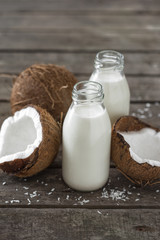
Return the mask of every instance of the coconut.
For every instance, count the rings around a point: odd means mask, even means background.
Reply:
[[[50,114],[45,110],[37,106],[32,105],[25,108],[21,110],[16,112],[13,117],[7,118],[2,125],[0,135],[0,167],[4,172],[13,174],[19,177],[26,177],[34,175],[48,167],[50,165],[57,153],[59,148],[61,137],[61,133],[60,128],[56,122]]]
[[[130,180],[135,183],[142,185],[152,184],[157,183],[160,178],[160,129],[151,126],[139,120],[138,118],[129,116],[119,118],[112,128],[112,138],[111,153],[111,157],[115,164],[118,169]]]
[[[73,87],[77,82],[77,81],[73,74],[65,68],[61,66],[57,66],[52,64],[46,65],[43,64],[39,65],[33,65],[25,70],[15,79],[11,95],[11,104],[12,114],[29,104],[37,105],[45,109],[53,116],[56,121],[60,120],[61,113],[65,115],[71,103],[72,97],[72,91]]]

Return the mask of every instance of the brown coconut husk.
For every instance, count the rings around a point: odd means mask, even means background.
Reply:
[[[18,159],[0,164],[0,168],[5,172],[8,173],[13,174],[19,177],[28,177],[36,174],[40,172],[49,166],[53,161],[58,152],[61,140],[61,132],[60,127],[53,118],[46,110],[41,108],[37,106],[30,106],[33,107],[37,110],[40,115],[40,119],[42,126],[42,134],[43,136],[42,141],[39,146],[39,147],[35,149],[33,153],[27,158],[23,159]]]
[[[21,109],[28,104],[32,104],[37,105],[46,110],[53,116],[56,121],[60,121],[61,112],[64,117],[71,103],[72,99],[72,91],[73,87],[77,82],[77,81],[73,74],[64,67],[51,64],[46,65],[42,64],[37,65],[33,65],[22,72],[16,79],[13,86],[11,96],[11,109],[13,113]]]
[[[113,125],[112,130],[111,151],[111,157],[116,166],[123,174],[126,177],[131,181],[139,185],[147,185],[152,184],[159,183],[160,175],[160,167],[152,166],[147,163],[140,164],[131,158],[129,150],[130,145],[125,141],[122,135],[117,132],[119,132],[138,131],[144,128],[149,128],[153,129],[159,133],[160,129],[154,127],[139,120],[138,118],[130,116],[126,116],[118,119],[116,123]]]

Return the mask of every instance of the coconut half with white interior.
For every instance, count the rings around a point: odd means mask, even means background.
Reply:
[[[112,140],[111,157],[114,162],[116,166],[127,178],[133,182],[138,184],[143,185],[151,184],[159,182],[160,178],[160,129],[151,126],[139,120],[138,118],[130,116],[127,116],[119,118],[112,128]]]
[[[58,151],[61,139],[61,134],[60,127],[49,113],[45,110],[37,106],[29,106],[16,112],[13,117],[7,118],[2,125],[0,135],[0,168],[5,172],[14,174],[20,177],[26,177],[31,176],[43,170],[49,166],[53,160],[56,155]]]

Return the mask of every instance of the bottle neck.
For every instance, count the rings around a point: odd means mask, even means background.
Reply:
[[[94,65],[94,66],[96,70],[109,71],[123,71],[124,65],[124,56],[120,53],[115,51],[109,50],[104,50],[106,51],[102,51],[98,53],[97,54],[95,58]]]
[[[77,104],[80,103],[80,104],[85,103],[93,103],[97,102],[98,103],[102,103],[104,98],[104,95],[102,85],[96,82],[90,81],[80,81],[82,82],[78,82],[74,87],[72,92],[72,96],[73,102]]]

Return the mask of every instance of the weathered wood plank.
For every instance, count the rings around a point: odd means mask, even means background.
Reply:
[[[64,207],[68,208],[79,207],[91,208],[95,207],[104,208],[146,208],[160,208],[160,184],[155,185],[146,187],[137,187],[133,184],[120,173],[117,169],[113,168],[110,169],[110,175],[108,183],[103,188],[99,190],[94,192],[84,193],[75,191],[70,189],[63,181],[61,174],[61,168],[49,168],[37,175],[27,179],[19,179],[15,177],[9,176],[3,173],[0,174],[0,207],[4,206],[7,207],[12,206],[16,207],[25,206],[33,206]]]
[[[1,101],[5,100],[4,101],[8,100],[9,102],[12,87],[13,83],[12,84],[13,80],[13,77],[14,79],[15,75],[0,75],[0,99]]]
[[[160,99],[159,95],[160,91],[160,77],[151,77],[153,76],[147,77],[133,77],[127,76],[127,79],[129,84],[131,95],[131,101],[159,101]]]
[[[147,51],[155,51],[160,50],[160,32],[149,31],[145,32],[141,30],[140,32],[136,31],[126,32],[121,29],[120,32],[117,30],[103,30],[98,27],[96,31],[94,27],[87,30],[83,28],[79,30],[65,30],[59,32],[54,30],[46,32],[37,32],[37,30],[33,30],[33,32],[21,31],[14,30],[14,32],[0,32],[0,50],[8,50],[6,51],[15,50],[47,50],[73,51],[81,51],[94,52],[102,50],[107,48],[116,50],[120,51],[124,50]]]
[[[150,104],[151,103],[141,104],[131,104],[130,113],[130,114],[139,118],[143,121],[144,121],[152,125],[156,126],[160,128],[160,105],[157,101],[156,103]]]
[[[160,101],[160,77],[135,77],[127,76],[127,79],[130,87],[131,95],[131,101],[137,102],[144,101]],[[0,75],[0,101],[4,100],[6,101],[10,99],[10,95],[12,87],[12,80],[17,76],[15,75]],[[89,75],[87,76],[76,76],[80,82],[81,81],[84,80],[89,79]]]
[[[24,53],[18,52],[20,53],[0,53],[0,73],[9,73],[13,74],[18,73],[26,68],[32,64],[37,63],[53,63],[61,65],[65,65],[69,70],[77,74],[90,74],[93,70],[93,62],[95,57],[95,53],[67,53],[61,52],[57,53],[55,52],[43,53],[37,52],[39,53],[30,53],[28,52]],[[138,53],[124,53],[125,59],[125,70],[126,74],[147,75],[160,75],[160,53]]]
[[[75,51],[84,49],[88,51],[95,51],[106,48],[107,45],[111,49],[124,50],[159,50],[160,42],[159,29],[160,23],[159,16],[141,16],[143,15],[135,16],[113,16],[104,15],[86,14],[74,14],[64,15],[62,14],[56,15],[44,13],[39,15],[34,13],[13,13],[15,14],[4,15],[0,15],[0,25],[1,31],[0,38],[1,44],[0,49],[5,49],[9,50],[16,49],[30,49],[34,50],[38,49],[45,50],[49,49],[58,50],[64,50],[65,45],[65,51]]]
[[[159,240],[160,230],[159,231],[160,215],[160,210],[135,210],[131,209],[129,210],[110,209],[106,210],[88,209],[0,209],[0,216],[1,214],[0,222],[1,228],[0,233],[2,239],[8,239],[12,240],[17,239],[25,240],[27,239],[52,240],[64,240],[68,239],[77,240],[83,239],[84,240],[103,240],[107,239],[118,240],[128,240],[126,239],[134,240],[136,239]]]
[[[11,115],[10,104],[9,102],[0,102],[0,127],[2,123],[2,122],[9,116]]]
[[[160,103],[157,102],[149,104],[148,102],[146,103],[132,103],[130,107],[130,114],[136,116],[141,119],[150,124],[154,125],[158,127],[160,127]],[[11,115],[10,107],[10,103],[8,102],[0,102],[0,125],[1,125],[5,118],[6,118]]]
[[[65,240],[67,239],[78,240],[82,239],[87,240],[101,240],[108,239],[117,240],[128,239],[133,240],[137,239],[158,240],[160,232],[159,230],[160,214],[160,210],[128,210],[130,211],[122,210],[99,210],[95,209],[91,210],[87,209],[42,209],[1,209],[0,212],[1,216],[0,220],[1,226],[1,237],[4,239],[11,239],[9,240],[18,239],[32,239],[47,240],[51,239],[56,240]],[[14,232],[10,230],[14,228]]]
[[[105,31],[111,30],[112,32],[116,31],[120,32],[121,30],[130,32],[139,33],[147,30],[149,32],[159,32],[160,23],[160,19],[158,15],[143,15],[141,14],[137,15],[131,14],[127,16],[122,16],[124,15],[119,16],[116,14],[109,15],[105,14],[85,13],[86,12],[80,13],[67,14],[62,13],[56,14],[42,13],[38,14],[29,12],[25,13],[19,12],[18,13],[0,14],[0,31],[8,31],[8,29],[12,31],[17,30],[25,30],[25,29],[29,30],[45,32],[46,31],[51,31],[53,32],[57,30],[60,31],[66,31],[70,30],[78,32],[83,29],[86,31],[93,32],[93,31],[98,33],[101,31],[107,32]]]
[[[150,11],[156,11],[160,9],[160,5],[159,0],[151,0],[153,1],[147,0],[145,2],[142,0],[131,1],[125,0],[118,1],[120,0],[95,1],[97,0],[90,1],[84,0],[79,1],[69,0],[66,1],[64,0],[59,1],[55,0],[54,1],[46,0],[45,2],[42,0],[33,0],[35,1],[29,0],[22,0],[24,1],[18,0],[1,0],[0,3],[0,11],[56,11],[63,10],[67,11],[74,10],[84,10],[82,11],[89,10],[116,11],[120,12],[137,11],[143,11],[141,12]]]

